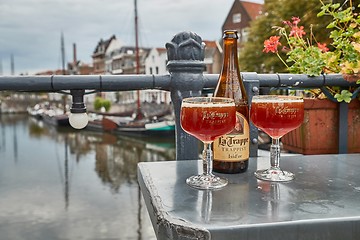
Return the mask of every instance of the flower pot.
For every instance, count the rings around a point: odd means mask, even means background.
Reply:
[[[304,122],[299,128],[289,133],[282,137],[282,141],[284,149],[303,154],[333,154],[339,152],[339,104],[329,100],[311,99],[304,99]],[[348,147],[347,149],[348,153],[360,153],[360,102],[357,100],[353,100],[349,105],[347,130],[348,136]]]

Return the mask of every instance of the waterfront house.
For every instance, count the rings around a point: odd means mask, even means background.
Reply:
[[[205,73],[214,74],[219,74],[221,70],[222,64],[222,48],[219,42],[217,41],[212,41],[204,40],[205,46],[206,44],[205,53],[204,62],[206,65]]]
[[[167,53],[166,48],[152,48],[149,53],[148,57],[145,60],[145,74],[164,74],[168,73],[167,68],[166,70],[167,58]]]
[[[168,72],[166,68],[167,60],[167,53],[166,48],[152,48],[149,53],[149,54],[145,60],[145,74],[155,74],[153,75],[162,74],[168,74]],[[148,102],[154,102],[159,104],[162,103],[170,104],[171,101],[170,92],[159,90],[143,90],[141,96],[142,100]]]
[[[105,74],[106,70],[105,66],[105,62],[106,52],[108,48],[113,41],[117,41],[115,35],[112,35],[109,39],[105,40],[101,39],[100,40],[97,45],[93,53],[92,58],[93,60],[94,74]]]
[[[243,42],[247,41],[248,33],[248,29],[250,25],[251,21],[253,21],[258,16],[262,14],[263,4],[251,2],[240,0],[235,0],[223,24],[222,28],[222,32],[227,29],[237,30],[239,34],[239,42],[238,47],[241,48]]]
[[[139,59],[139,72],[137,72],[136,52],[136,48],[133,46],[122,46],[121,48],[117,48],[112,50],[111,55],[111,66],[112,64],[111,70],[112,68],[111,74],[145,74],[145,60],[149,54],[150,50],[149,48],[140,48],[138,49]]]

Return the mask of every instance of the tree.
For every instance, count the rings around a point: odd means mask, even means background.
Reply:
[[[110,110],[111,106],[111,102],[108,100],[100,97],[96,97],[94,103],[94,109],[97,110],[101,110],[101,108],[104,108],[107,113]]]
[[[327,22],[329,21],[329,17],[317,17],[317,14],[322,6],[319,0],[309,0],[305,1],[293,0],[265,0],[263,14],[253,21],[249,30],[249,36],[248,40],[240,51],[240,63],[241,71],[254,71],[259,73],[264,72],[285,72],[287,71],[284,66],[274,54],[267,54],[263,52],[262,53],[264,40],[277,33],[273,26],[279,26],[283,27],[282,21],[289,20],[294,16],[299,17],[301,21],[300,25],[304,26],[304,29],[310,29],[310,25],[311,25],[317,41],[329,43],[329,39],[324,39],[324,37],[329,35],[329,29],[326,29]],[[323,0],[324,3],[332,2],[329,0]],[[284,38],[282,40],[285,45]],[[286,54],[283,51],[281,54]]]

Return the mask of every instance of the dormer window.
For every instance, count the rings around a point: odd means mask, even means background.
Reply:
[[[99,52],[104,52],[104,45],[100,45],[100,49]]]
[[[233,20],[232,18],[233,22],[234,23],[240,23],[241,21],[241,13],[236,13],[234,14],[233,15]]]

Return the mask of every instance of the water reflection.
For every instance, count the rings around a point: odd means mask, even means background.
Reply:
[[[124,183],[137,183],[137,163],[144,161],[162,161],[175,159],[175,144],[173,139],[157,137],[150,138],[118,136],[108,133],[102,133],[86,131],[81,132],[68,128],[56,128],[47,125],[42,122],[32,118],[29,125],[29,130],[30,136],[39,137],[46,136],[56,140],[56,142],[64,144],[66,154],[67,144],[70,152],[76,156],[76,161],[79,161],[90,152],[95,151],[95,170],[102,182],[115,192],[118,192],[120,186]]]
[[[141,161],[161,161],[175,159],[175,146],[174,139],[158,138],[145,139],[141,138],[131,138],[96,132],[74,130],[70,128],[57,128],[47,125],[42,122],[24,115],[0,115],[0,193],[2,197],[0,201],[0,231],[5,239],[18,239],[25,235],[30,239],[55,239],[59,238],[72,239],[138,239],[155,239],[152,227],[137,184],[137,163]]]

